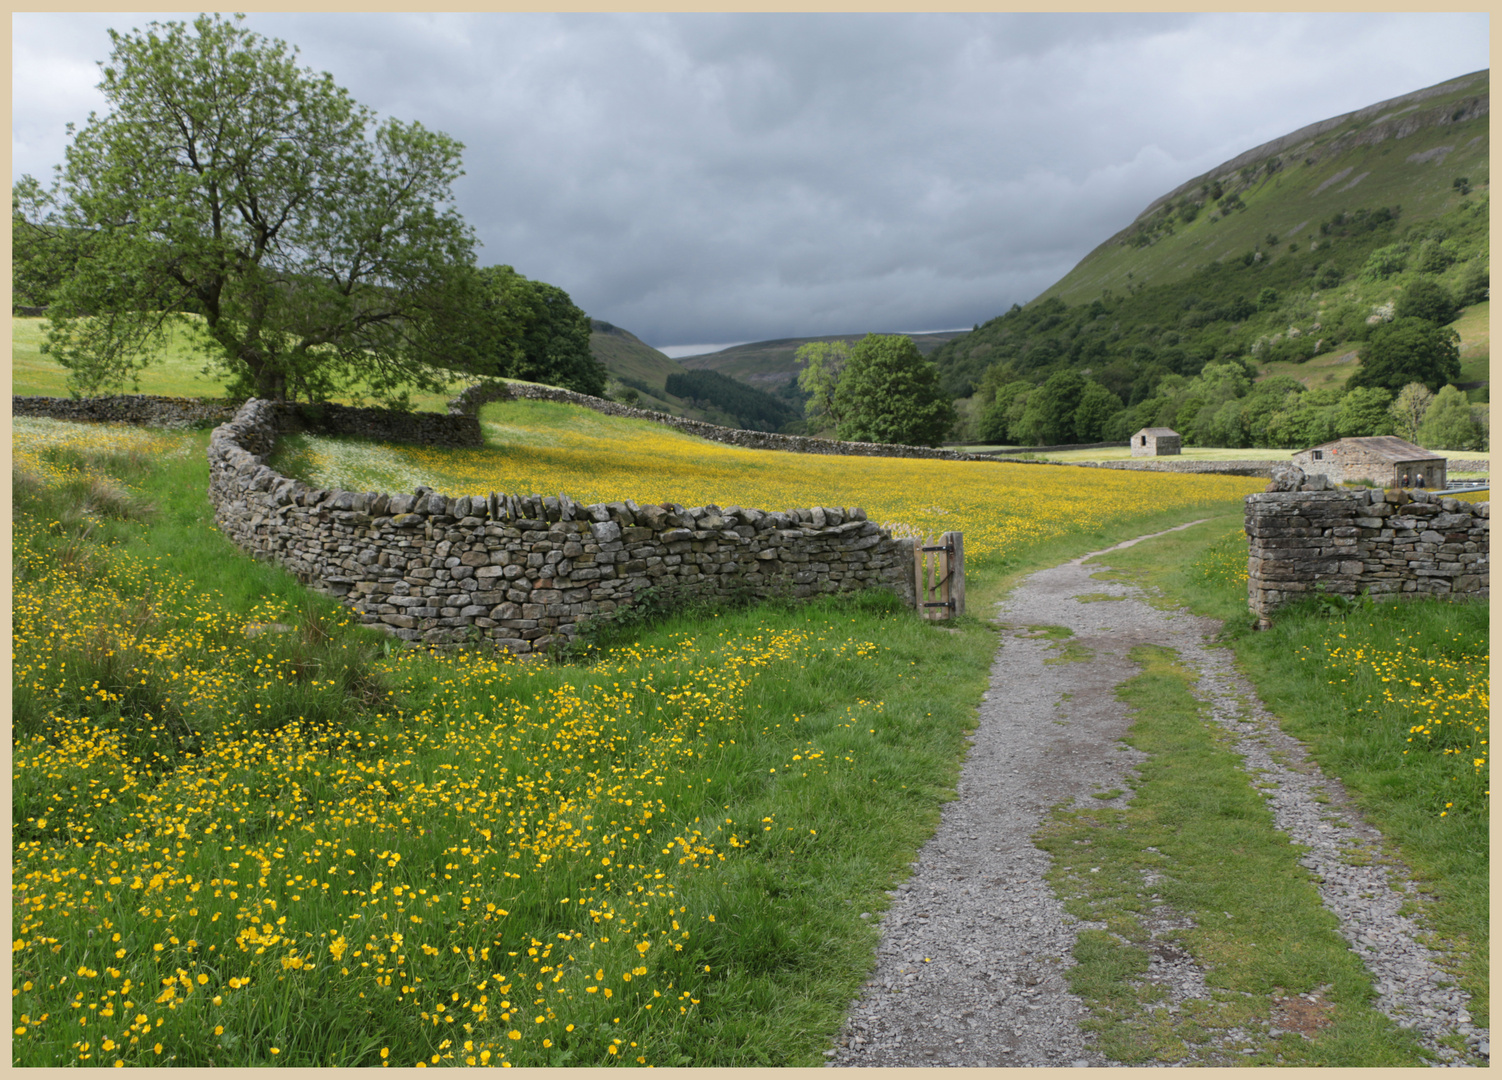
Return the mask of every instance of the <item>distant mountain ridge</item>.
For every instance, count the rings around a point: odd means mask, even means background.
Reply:
[[[629,331],[602,320],[591,319],[591,350],[593,357],[605,365],[614,381],[637,392],[641,407],[727,426],[769,430],[801,413],[801,399],[775,398],[749,383],[728,377],[711,380],[703,371],[691,370],[642,341]]]
[[[1208,415],[1242,393],[1196,380],[1208,364],[1231,365],[1249,379],[1318,391],[1306,411],[1337,408],[1362,346],[1412,289],[1439,289],[1460,306],[1461,371],[1456,382],[1478,404],[1489,395],[1489,71],[1481,71],[1309,125],[1246,151],[1162,195],[1034,300],[991,318],[932,354],[943,383],[966,419],[962,437],[1023,427],[1020,416],[981,421],[1004,387],[1006,402],[1026,402],[1027,390],[1071,371],[1115,394],[1122,407],[1100,431],[1167,425],[1198,439],[1251,437],[1252,427],[1231,431],[1232,406],[1218,422]],[[1278,435],[1257,429],[1257,437],[1295,439],[1319,425],[1300,419]]]

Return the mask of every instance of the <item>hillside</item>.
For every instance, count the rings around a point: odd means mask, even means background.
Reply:
[[[664,388],[667,376],[684,373],[685,368],[624,329],[599,319],[591,319],[590,349],[594,358],[605,365],[615,380],[639,391],[641,407],[698,419],[709,419],[702,410],[693,409],[681,399],[667,393]]]
[[[1385,323],[1440,295],[1459,315],[1428,315],[1457,332],[1460,343],[1460,373],[1448,376],[1478,408],[1489,400],[1489,73],[1481,72],[1308,127],[1243,154],[1167,194],[1042,295],[962,334],[932,353],[946,389],[957,400],[963,420],[957,439],[971,443],[1085,442],[1121,438],[1143,426],[1174,426],[1190,445],[1246,446],[1311,444],[1328,434],[1363,349]],[[1091,413],[1079,420],[1047,393],[1028,406],[1032,390],[1070,371],[1098,386]],[[1243,400],[1254,386],[1263,388],[1255,409]],[[1340,423],[1378,424],[1372,412]],[[1286,395],[1316,391],[1300,406]]]
[[[1085,303],[1108,290],[1118,292],[1182,279],[1209,260],[1221,262],[1258,249],[1269,259],[1289,252],[1288,241],[1311,239],[1310,226],[1356,206],[1401,206],[1405,222],[1436,218],[1453,204],[1455,177],[1467,177],[1474,188],[1489,183],[1489,71],[1481,71],[1310,125],[1241,154],[1155,200],[1127,227],[1097,247],[1060,281],[1039,296]],[[1285,244],[1281,253],[1265,240],[1274,235]]]
[[[601,320],[591,319],[591,350],[594,357],[606,366],[614,380],[638,392],[641,407],[729,426],[774,431],[801,414],[801,402],[776,397],[724,373],[692,371],[650,346],[626,330]]]
[[[787,393],[780,393],[797,375],[799,367],[793,359],[797,349],[808,342],[845,340],[855,342],[867,335],[862,333],[777,339],[742,344],[713,353],[683,358],[681,362],[685,368],[713,370],[785,397]],[[967,332],[958,330],[909,335],[923,355],[928,356],[945,344]]]

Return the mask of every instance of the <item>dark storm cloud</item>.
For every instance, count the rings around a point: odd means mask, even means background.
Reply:
[[[587,15],[251,14],[250,27],[300,46],[303,59],[379,111],[450,133],[467,144],[459,204],[483,243],[481,258],[563,286],[588,311],[662,345],[840,332],[968,326],[1033,297],[1166,190],[1254,145],[1315,121],[1487,66],[1486,15]],[[62,156],[63,124],[101,106],[88,90],[109,47],[104,28],[143,25],[149,15],[15,15],[13,171],[43,174]]]

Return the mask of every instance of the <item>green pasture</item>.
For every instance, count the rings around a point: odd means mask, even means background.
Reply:
[[[169,340],[160,358],[140,374],[137,385],[118,392],[177,397],[222,398],[225,394],[226,379],[214,371],[205,372],[209,362],[182,327],[174,327],[169,332]],[[69,397],[67,371],[42,351],[45,340],[45,318],[12,317],[12,394]],[[412,402],[418,411],[445,412],[448,399],[468,384],[469,380],[457,379],[450,384],[451,394],[412,393]],[[346,397],[335,400],[348,404],[354,399]]]

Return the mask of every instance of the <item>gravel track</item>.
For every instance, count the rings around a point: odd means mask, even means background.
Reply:
[[[1104,1066],[1114,1064],[1093,1048],[1079,1026],[1087,1011],[1063,981],[1081,923],[1067,914],[1044,878],[1050,860],[1031,840],[1052,806],[1083,801],[1102,789],[1122,788],[1141,754],[1120,743],[1131,723],[1114,690],[1139,671],[1127,655],[1138,644],[1166,645],[1201,676],[1194,691],[1237,739],[1237,750],[1290,841],[1311,847],[1303,862],[1316,877],[1324,904],[1340,918],[1342,932],[1375,976],[1381,1009],[1449,1063],[1463,1064],[1437,1037],[1459,1031],[1473,1053],[1489,1054],[1488,1033],[1472,1026],[1463,991],[1437,984],[1452,981],[1421,941],[1423,931],[1397,910],[1417,890],[1382,853],[1380,834],[1363,822],[1337,779],[1325,777],[1296,740],[1282,733],[1224,651],[1207,644],[1219,627],[1215,621],[1152,607],[1132,585],[1094,580],[1082,557],[1028,577],[999,608],[996,618],[1006,629],[956,792],[884,916],[875,972],[852,1007],[828,1063],[834,1066]],[[1181,914],[1163,909],[1143,922],[1157,939],[1146,978],[1167,990],[1165,1008],[1208,994],[1201,969],[1166,938],[1189,923]],[[1085,662],[1069,660],[1064,644],[1030,628],[1068,626],[1068,645],[1093,653]],[[1206,1047],[1204,1064],[1230,1063],[1239,1052],[1232,1031],[1223,1044]],[[1311,994],[1280,1011],[1290,1017],[1320,1002]],[[1110,601],[1081,602],[1082,594]]]

